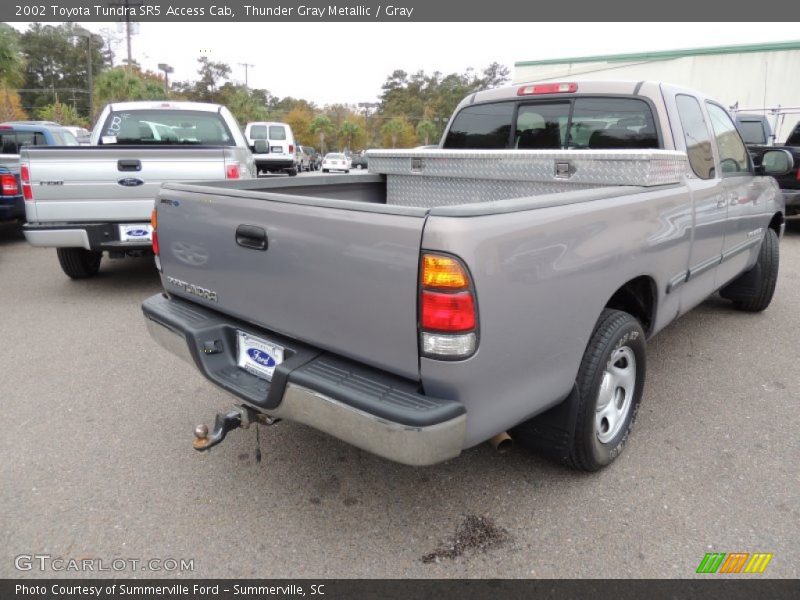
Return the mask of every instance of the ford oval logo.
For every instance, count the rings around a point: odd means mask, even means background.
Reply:
[[[144,181],[140,179],[136,178],[125,178],[118,180],[118,184],[124,186],[129,187],[133,187],[143,185]]]
[[[125,232],[127,236],[132,237],[144,237],[149,235],[149,231],[142,229],[130,229]]]
[[[274,367],[276,364],[274,359],[266,353],[259,349],[255,348],[248,348],[247,351],[248,356],[255,362],[262,366],[267,367]]]

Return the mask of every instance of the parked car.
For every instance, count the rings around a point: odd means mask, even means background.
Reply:
[[[328,153],[324,158],[321,167],[324,174],[331,171],[344,171],[345,173],[349,173],[350,167],[350,163],[344,153]]]
[[[296,163],[298,172],[311,171],[311,156],[307,153],[303,147],[298,145],[296,148]]]
[[[34,246],[55,247],[62,270],[72,279],[93,277],[98,272],[103,252],[114,258],[150,253],[157,240],[151,238],[150,216],[157,190],[163,182],[250,178],[256,176],[253,157],[235,120],[227,108],[215,104],[146,101],[108,104],[102,112],[91,136],[91,145],[62,148],[23,147],[20,159],[22,184],[28,221],[24,229],[26,239]]]
[[[800,121],[796,124],[784,144],[774,144],[774,135],[766,115],[750,114],[738,114],[736,118],[737,127],[741,133],[756,166],[760,166],[764,152],[774,148],[781,148],[791,153],[793,160],[793,167],[787,174],[775,176],[784,198],[787,216],[795,216],[800,215]]]
[[[774,178],[789,169],[790,157],[784,149],[766,150],[757,169],[724,106],[701,93],[658,82],[527,83],[470,94],[457,108],[438,150],[380,150],[369,152],[370,175],[323,179],[296,192],[299,182],[166,183],[158,194],[155,219],[161,244],[160,263],[163,291],[142,304],[150,335],[237,399],[235,409],[218,415],[213,430],[197,427],[194,448],[208,450],[238,426],[287,419],[302,422],[380,456],[411,465],[434,464],[508,431],[513,439],[590,472],[615,461],[625,447],[644,392],[647,340],[716,291],[742,311],[762,311],[770,305],[778,275],[779,239],[784,229],[784,202]],[[201,264],[187,262],[171,248],[179,242],[199,245],[209,258]]]
[[[315,148],[311,147],[304,146],[303,148],[310,158],[310,164],[311,170],[319,170],[321,166],[322,160],[322,156]]]
[[[296,145],[291,127],[287,123],[273,122],[251,122],[246,125],[244,133],[248,144],[253,152],[256,166],[259,173],[269,173],[282,172],[293,176],[297,175],[298,169],[295,151]],[[257,142],[262,142],[261,147],[256,146]]]
[[[368,168],[368,161],[367,156],[365,151],[360,152],[352,154],[350,158],[351,162],[351,168],[356,169],[364,169]]]
[[[20,155],[20,148],[27,146],[31,147],[38,146],[75,146],[79,145],[77,140],[72,133],[62,126],[48,122],[35,123],[7,122],[0,124],[0,152],[3,156]]]
[[[76,139],[80,145],[90,145],[90,141],[91,133],[88,129],[82,127],[72,126],[65,126],[64,129],[68,130]]]
[[[25,214],[25,210],[19,177],[18,162],[17,165],[6,166],[0,159],[0,222],[6,221],[23,219]]]

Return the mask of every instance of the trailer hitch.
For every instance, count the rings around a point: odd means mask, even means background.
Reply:
[[[237,406],[226,413],[217,413],[213,430],[210,434],[208,425],[202,424],[197,426],[194,431],[195,439],[192,446],[199,451],[205,451],[220,443],[230,431],[240,428],[247,429],[254,423],[258,424],[271,425],[280,420],[258,412],[246,406]]]

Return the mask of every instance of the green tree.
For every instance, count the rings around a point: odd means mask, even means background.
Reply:
[[[71,105],[64,104],[56,100],[53,104],[40,108],[37,113],[37,117],[42,120],[54,121],[63,125],[73,126],[88,127],[89,123],[88,119],[82,118]]]
[[[331,120],[325,115],[319,115],[314,118],[309,127],[309,131],[313,134],[318,135],[320,142],[320,151],[324,154],[326,151],[325,141],[326,135],[330,135],[334,130]]]
[[[429,145],[438,133],[438,129],[434,123],[426,119],[423,119],[417,124],[416,131],[418,137],[423,145]]]
[[[218,94],[220,103],[228,107],[228,108],[240,124],[245,124],[249,122],[266,120],[267,116],[267,109],[259,95],[253,93],[242,85],[236,85],[228,82],[221,87]]]
[[[360,128],[353,122],[349,120],[345,120],[339,128],[339,137],[344,143],[344,149],[352,150],[352,144],[354,139],[360,132]]]
[[[406,123],[401,117],[393,117],[382,126],[382,133],[390,138],[392,148],[396,148],[399,139],[406,127]]]
[[[38,108],[55,102],[55,95],[58,94],[62,99],[69,98],[80,114],[88,116],[88,63],[91,59],[93,75],[97,76],[106,68],[106,58],[103,53],[103,42],[95,37],[88,39],[78,35],[77,26],[73,23],[64,23],[56,26],[32,23],[26,31],[19,36],[19,46],[27,66],[22,88],[35,90],[21,93],[24,105]]]
[[[101,107],[111,102],[165,99],[164,85],[155,80],[146,78],[141,76],[135,71],[128,75],[124,66],[105,71],[95,79],[94,94],[96,106]]]
[[[200,65],[198,69],[198,73],[200,77],[194,86],[195,100],[205,102],[217,102],[216,93],[222,82],[228,79],[231,73],[231,67],[225,63],[221,62],[212,62],[206,57],[202,57],[197,60]]]
[[[17,87],[24,82],[24,76],[25,62],[19,47],[17,32],[11,27],[5,23],[0,23],[0,85]]]

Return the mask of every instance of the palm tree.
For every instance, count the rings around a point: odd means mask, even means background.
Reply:
[[[417,135],[420,140],[424,140],[424,145],[429,145],[431,140],[437,133],[437,129],[436,125],[432,122],[428,120],[421,120],[418,124],[416,130]]]
[[[405,124],[401,118],[394,117],[383,126],[382,131],[385,135],[390,135],[392,142],[392,148],[395,148],[397,143],[398,138],[405,128]]]
[[[319,134],[321,152],[325,155],[325,139],[326,133],[331,133],[333,129],[333,125],[330,119],[325,115],[318,115],[314,119],[309,127],[309,131],[313,134]]]
[[[339,135],[345,139],[346,145],[346,149],[351,149],[352,139],[360,132],[360,128],[354,123],[350,121],[345,121],[341,124]]]

